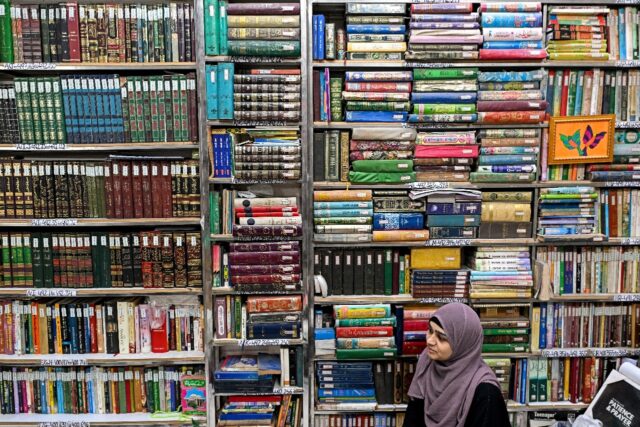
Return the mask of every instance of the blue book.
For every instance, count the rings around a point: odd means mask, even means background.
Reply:
[[[105,83],[101,75],[95,78],[90,80],[90,90],[93,83],[93,97],[95,98],[96,108],[96,117],[98,133],[98,142],[105,142],[107,127],[106,112],[104,108],[104,99],[105,97],[103,84]]]
[[[321,60],[325,59],[325,19],[324,15],[318,15],[318,22],[317,26],[318,34],[318,59]]]
[[[578,70],[576,81],[576,92],[575,96],[574,107],[572,115],[581,115],[582,113],[583,86],[584,84],[584,70]]]
[[[527,28],[542,27],[542,12],[520,13],[503,13],[483,12],[481,15],[481,24],[483,28]]]
[[[274,322],[276,323],[261,323],[248,325],[247,328],[248,339],[300,339],[300,323]]]
[[[324,389],[318,388],[318,397],[322,398],[325,397],[375,397],[375,389],[373,388],[358,389],[354,388],[350,389]]]
[[[464,226],[480,226],[480,215],[429,215],[427,218],[427,224],[429,227],[434,226],[442,226],[446,227],[455,226],[459,227]]]
[[[545,77],[545,73],[541,70],[535,70],[531,71],[502,71],[480,72],[478,78],[478,82],[517,82],[540,81]]]
[[[314,331],[314,335],[316,340],[322,340],[335,339],[335,329],[333,328],[316,328]]]
[[[219,22],[218,26],[219,32],[219,54],[225,56],[223,55],[228,55],[228,29],[227,8],[228,0],[220,0],[219,3],[220,10],[219,15]]]
[[[503,165],[483,166],[483,168],[489,168],[488,172],[497,173],[530,173],[536,171],[536,165]],[[482,170],[485,171],[485,169]]]
[[[475,103],[477,99],[477,92],[443,92],[421,93],[412,92],[411,97],[412,102],[417,104],[424,103],[426,104],[435,103],[449,104],[462,103],[466,104],[471,103]]]
[[[375,213],[373,216],[373,230],[420,230],[424,228],[424,215],[420,213]]]
[[[395,329],[395,337],[396,343],[403,343],[404,329],[403,323],[404,317],[404,306],[396,306],[395,314],[397,321],[397,325]],[[402,356],[402,345],[398,344],[397,347],[397,354]],[[403,284],[400,284],[400,293],[404,293],[402,288]]]
[[[429,216],[434,214],[438,215],[449,214],[477,214],[481,212],[481,202],[461,202],[457,203],[428,203],[426,212]]]
[[[281,363],[280,356],[275,354],[259,353],[258,356],[258,368],[259,372],[267,374],[272,374],[276,375],[276,372],[281,372]]]
[[[627,58],[626,51],[626,33],[625,12],[625,8],[619,8],[618,11],[618,29],[619,51],[619,56],[620,60],[634,59],[632,58]]]
[[[478,158],[478,165],[509,165],[528,164],[532,164],[536,162],[536,155],[533,154],[529,155],[524,155],[515,154],[511,155],[480,155]]]
[[[118,141],[125,142],[124,131],[124,119],[125,115],[123,111],[122,100],[120,85],[119,84],[119,80],[118,75],[114,74],[110,76],[113,87],[111,93],[112,112],[113,112],[119,138]]]
[[[217,80],[218,66],[215,64],[206,64],[205,68],[206,90],[207,120],[214,120],[218,119],[218,89]]]
[[[373,209],[373,202],[314,202],[314,210],[327,209]]]
[[[238,412],[221,412],[220,416],[220,420],[231,421],[231,420],[240,421],[245,421],[270,420],[274,417],[272,412],[265,413],[251,412],[236,413]]]
[[[318,36],[318,15],[313,15],[312,20],[312,53],[314,61],[319,59],[319,52],[318,47],[319,43]]]
[[[345,117],[345,121],[350,122],[406,122],[408,117],[408,112],[375,111],[347,111]]]
[[[67,134],[67,143],[74,143],[72,129],[72,122],[70,96],[70,92],[68,86],[68,77],[61,77],[60,79],[62,92],[63,108],[65,119],[65,126]]]
[[[239,380],[254,381],[258,381],[259,376],[257,371],[240,371],[234,372],[216,371],[214,374],[214,379],[223,381],[226,380]]]
[[[234,119],[234,63],[219,63],[217,67],[217,82],[218,90],[217,94],[218,106],[218,119]]]
[[[546,338],[547,330],[546,326],[547,318],[547,304],[548,303],[544,302],[540,304],[540,321],[539,344],[539,349],[546,349]]]
[[[543,41],[486,41],[482,43],[484,49],[539,49],[543,48]]]
[[[320,82],[319,86],[320,98],[320,121],[327,121],[327,113],[326,98],[327,100],[326,88],[325,73],[321,70],[319,77]]]
[[[591,171],[590,176],[592,181],[637,181],[639,176],[638,171]]]
[[[70,354],[78,354],[79,352],[78,331],[78,327],[76,313],[76,309],[74,305],[70,305],[65,308],[61,308],[62,311],[64,309],[68,311],[67,320],[68,318],[70,341]]]
[[[528,375],[528,359],[525,358],[521,359],[522,367],[520,379],[520,384],[523,385],[520,389],[520,397],[519,402],[523,404],[526,403],[527,387],[526,387]]]
[[[373,216],[373,208],[369,209],[332,209],[318,210],[314,210],[314,217],[320,218],[339,217],[354,217]]]
[[[223,156],[224,174],[226,178],[232,177],[234,172],[233,159],[233,148],[232,139],[230,134],[223,134]]]
[[[348,34],[406,34],[406,26],[400,24],[396,25],[386,24],[348,24],[346,30]]]

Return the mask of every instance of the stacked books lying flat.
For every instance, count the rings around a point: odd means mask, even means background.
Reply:
[[[329,249],[322,248],[315,251],[314,260],[315,275],[321,274],[327,284],[327,290],[321,294],[332,295],[386,295],[409,294],[410,277],[407,273],[409,266],[409,255],[405,255],[401,249],[376,250],[331,248]]]
[[[601,189],[599,198],[600,202],[599,219],[601,226],[601,232],[610,237],[635,237],[640,236],[640,212],[634,208],[640,202],[640,191],[632,189]]]
[[[541,349],[561,348],[624,347],[638,348],[640,344],[640,336],[638,336],[638,319],[635,314],[640,308],[637,304],[580,303],[541,303],[539,328],[540,344]]]
[[[300,295],[289,295],[285,296],[248,296],[244,302],[241,296],[228,296],[215,299],[217,318],[215,335],[216,339],[299,339],[301,331],[301,320],[302,300]]]
[[[373,230],[372,241],[393,241],[416,242],[426,241],[429,235],[425,227],[424,212],[425,214],[425,201],[418,199],[414,200],[409,198],[407,190],[374,190],[374,196],[373,201],[374,207]]]
[[[532,193],[528,192],[484,192],[482,195],[482,211],[481,222],[479,232],[479,237],[489,239],[532,238],[531,205]]]
[[[543,277],[548,278],[541,284],[556,295],[573,294],[595,294],[638,293],[638,263],[640,259],[640,251],[638,247],[617,247],[583,247],[579,248],[563,247],[540,247],[536,256],[536,261],[544,263],[544,269]]]
[[[616,130],[614,137],[615,139],[613,149],[614,154],[612,163],[580,165],[548,165],[545,170],[543,161],[542,167],[543,175],[542,180],[555,180],[559,181],[564,180],[583,180],[587,178],[594,181],[635,181],[640,179],[640,175],[637,172],[640,168],[640,130],[636,129],[628,129],[626,130]]]
[[[302,231],[302,220],[298,210],[297,200],[296,196],[290,197],[247,197],[246,193],[240,194],[236,191],[224,190],[222,196],[222,208],[223,232],[231,231],[234,236],[243,237],[258,237],[267,238],[272,237],[281,238],[301,236]]]
[[[211,129],[211,135],[210,156],[212,161],[211,178],[233,178],[241,180],[296,180],[301,178],[301,143],[300,134],[297,129],[277,129]]]
[[[411,71],[376,71],[370,72],[348,71],[345,74],[345,86],[341,98],[346,102],[345,121],[350,122],[407,122],[412,75]]]
[[[438,307],[421,305],[419,306],[410,306],[396,307],[396,314],[398,318],[398,330],[397,334],[402,341],[401,354],[405,356],[410,355],[419,355],[426,349],[426,337],[429,326],[429,321],[434,312],[437,310]]]
[[[301,348],[281,348],[279,355],[275,354],[261,353],[254,355],[236,355],[226,356],[214,373],[213,385],[217,393],[272,393],[274,386],[301,386],[301,382],[297,380],[298,372],[303,366],[297,366],[298,358],[302,356],[300,349]]]
[[[184,381],[193,374],[203,375],[202,370],[197,370],[192,366],[173,366],[146,368],[142,367],[107,367],[70,367],[2,368],[4,388],[17,391],[8,394],[0,409],[2,414],[115,414],[170,412],[179,411],[181,404],[188,404],[179,397],[189,388]],[[28,398],[37,403],[30,405],[24,405]]]
[[[404,17],[406,8],[404,4],[379,4],[347,3],[346,8],[347,23],[346,30],[348,38],[347,45],[347,60],[402,60],[407,47],[405,40],[406,28],[404,22],[398,23],[387,23]]]
[[[437,3],[435,4],[411,4],[411,12],[409,50],[406,56],[406,60],[418,61],[474,59],[478,59],[478,45],[482,43],[483,38],[480,32],[477,13],[473,12],[473,3],[467,3]]]
[[[372,190],[330,190],[328,191],[314,191],[314,214],[316,210],[321,212],[326,211],[327,216],[323,217],[314,216],[314,240],[320,242],[366,242],[371,240],[372,219],[373,213],[371,207],[341,209],[340,206],[370,206],[372,199]]]
[[[336,343],[335,328],[325,328],[317,327],[314,329],[315,345],[315,353],[316,357],[322,357],[320,356],[335,358],[336,347]]]
[[[638,24],[638,18],[640,14],[640,8],[636,7],[621,7],[616,9],[614,8],[610,9],[607,18],[607,29],[609,33],[610,42],[610,58],[622,60],[636,60],[640,59],[640,53],[637,48],[640,41],[640,36],[635,28]]]
[[[300,289],[301,278],[300,257],[300,246],[298,241],[292,242],[236,243],[229,244],[229,252],[222,255],[223,287],[232,287],[235,291],[251,293],[295,291]]]
[[[579,238],[592,238],[599,235],[600,227],[597,206],[599,194],[594,187],[560,187],[540,190],[538,235],[544,238],[556,236]]]
[[[484,71],[479,73],[478,80],[485,89],[481,89],[478,93],[478,122],[485,124],[534,124],[543,122],[545,118],[545,110],[547,106],[543,92],[539,89],[524,89],[533,86],[539,86],[545,77],[543,70],[535,70],[533,71]]]
[[[520,3],[484,3],[480,4],[482,30],[484,42],[480,54],[480,59],[494,60],[498,59],[505,60],[541,60],[547,58],[547,53],[544,47],[542,21],[542,4],[536,2]]]
[[[529,312],[530,305],[527,303],[504,303],[502,304],[474,304],[474,308],[477,312],[480,318],[484,333],[484,338],[482,348],[483,353],[505,353],[526,352],[530,349],[529,340],[530,327]]]
[[[488,247],[479,247],[470,263],[471,273],[471,289],[470,294],[471,298],[499,299],[532,298],[533,274],[531,264],[531,256],[528,247],[506,247],[502,248]]]
[[[474,131],[457,131],[455,132],[422,132],[417,135],[414,159],[414,169],[418,181],[468,181],[471,168],[478,153]]]
[[[104,75],[63,75],[59,77],[21,77],[15,79],[13,85],[3,85],[12,100],[7,106],[2,131],[16,131],[15,124],[19,133],[19,142],[26,144],[48,144],[53,143],[88,144],[137,142],[195,141],[197,137],[197,122],[195,88],[195,76],[191,74],[169,76],[121,77],[116,74]]]
[[[610,37],[610,26],[613,22],[607,22],[607,16],[610,12],[609,7],[597,6],[554,6],[548,8],[547,35],[548,52],[550,60],[609,60],[611,48],[609,43]]]
[[[503,397],[505,401],[509,399],[510,395],[509,391],[510,387],[512,366],[512,360],[507,358],[483,358],[483,360],[491,369],[496,376],[500,385],[501,392]]]
[[[461,266],[461,248],[413,248],[411,252],[410,264],[411,270],[411,291],[414,298],[467,298],[469,290],[469,270]]]
[[[476,238],[481,219],[482,206],[480,202],[482,197],[480,191],[468,190],[438,190],[427,196],[427,211],[426,224],[429,230],[429,234],[431,238]]]
[[[316,377],[318,384],[316,396],[317,404],[321,407],[326,404],[339,408],[344,405],[361,407],[375,409],[376,403],[376,390],[374,381],[373,362],[318,362],[316,365]]]
[[[478,86],[477,82],[478,70],[473,68],[452,68],[450,69],[414,69],[413,74],[413,91],[411,95],[413,106],[412,113],[409,117],[409,122],[427,123],[440,122],[473,122],[477,121],[476,108],[476,102]]]
[[[62,4],[36,5],[13,5],[5,13],[1,24],[4,37],[0,51],[0,61],[5,62],[29,63],[70,62],[100,63],[149,62],[174,62],[195,61],[195,32],[193,4],[178,2],[155,5],[149,4],[80,4],[71,2]],[[9,8],[9,1],[4,7]]]
[[[314,416],[314,422],[313,427],[323,427],[349,425],[359,426],[382,427],[395,427],[404,425],[405,413],[350,413],[340,413],[342,414],[330,415],[322,415],[318,414]]]
[[[120,354],[161,353],[169,351],[204,351],[203,337],[204,325],[203,305],[174,304],[170,299],[164,302],[137,299],[133,301],[109,300],[102,300],[89,303],[53,303],[45,301],[34,301],[2,300],[4,310],[0,317],[0,332],[5,338],[0,345],[0,354]],[[35,313],[25,317],[26,312]]]
[[[538,153],[540,148],[541,129],[483,129],[479,131],[480,142],[480,153],[477,170],[469,175],[472,182],[530,182],[536,179]]]
[[[234,426],[238,427],[247,426],[265,426],[272,427],[284,425],[294,427],[300,427],[302,424],[303,403],[302,398],[290,395],[271,395],[267,396],[229,396],[220,410],[220,414],[216,425],[225,426]]]
[[[199,232],[153,232],[123,233],[117,232],[51,233],[24,232],[0,233],[0,252],[2,256],[1,266],[3,273],[0,283],[2,287],[69,288],[153,288],[202,287],[202,271],[201,238]]]
[[[334,313],[336,332],[336,355],[339,360],[394,357],[397,353],[396,342],[394,335],[394,327],[387,324],[395,322],[395,317],[391,312],[391,306],[387,304],[376,304],[372,305],[334,305]]]

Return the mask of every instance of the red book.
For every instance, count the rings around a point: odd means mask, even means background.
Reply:
[[[417,355],[421,353],[426,347],[426,342],[411,341],[411,342],[407,341],[402,343],[402,355]]]
[[[236,284],[260,284],[283,283],[295,283],[300,282],[301,278],[300,274],[252,274],[250,275],[235,275],[231,276],[231,283]]]
[[[158,308],[151,308],[150,334],[151,336],[151,348],[153,353],[160,353],[167,352],[169,348],[167,329],[167,310]]]
[[[619,235],[618,224],[618,217],[617,194],[617,190],[610,189],[608,193],[608,201],[610,213],[609,218],[610,231],[610,235],[616,237]]]
[[[133,217],[138,218],[144,218],[144,203],[143,199],[144,195],[143,184],[142,170],[140,162],[132,162],[131,172],[132,186],[133,213]]]
[[[131,379],[133,378],[128,375],[132,375],[132,371],[131,373],[126,367],[124,373],[125,383],[126,405],[126,413],[130,413],[135,412],[133,407],[132,409],[132,407],[133,399],[131,395]]]
[[[91,333],[90,341],[91,345],[91,353],[98,353],[98,340],[97,342],[98,337],[97,324],[96,307],[96,303],[92,303],[88,305],[90,306],[89,313],[90,314],[89,321]]]
[[[151,163],[145,162],[141,164],[142,193],[143,213],[143,218],[154,218],[153,211],[152,186],[152,175],[151,177],[152,170]]]
[[[172,178],[170,170],[170,166],[169,162],[161,162],[160,171],[161,175],[162,191],[162,213],[161,217],[165,218],[169,218],[173,216],[172,195]]]
[[[427,320],[404,320],[403,325],[403,326],[404,331],[425,331],[428,329],[429,325],[429,321]]]
[[[570,73],[567,69],[563,73],[562,82],[562,86],[560,106],[560,116],[567,116],[567,105],[569,86],[570,77]]]
[[[244,213],[240,212],[236,214],[236,218],[247,218],[252,217],[250,218],[265,217],[296,217],[300,216],[298,212],[270,212],[248,213]]]
[[[67,11],[67,20],[69,43],[69,62],[81,62],[81,55],[80,36],[78,14],[78,5],[74,2],[66,3]]]
[[[132,179],[132,167],[131,162],[123,161],[120,162],[121,184],[123,218],[133,218],[134,216],[133,212]]]
[[[150,170],[151,186],[152,212],[151,218],[162,218],[163,208],[162,198],[163,196],[163,185],[161,173],[161,167],[160,162],[152,161]]]
[[[483,60],[508,59],[518,60],[519,59],[539,59],[541,60],[547,58],[547,51],[544,49],[480,49],[479,54],[479,59]]]
[[[232,252],[228,254],[230,264],[285,264],[298,263],[300,260],[300,255],[298,251],[283,251],[281,252]]]
[[[298,311],[302,310],[302,297],[299,295],[285,296],[251,296],[247,298],[246,306],[249,313],[281,312],[286,311]]]
[[[478,123],[489,124],[535,124],[544,121],[545,115],[545,111],[500,111],[496,112],[478,112]]]
[[[113,194],[114,218],[123,218],[123,206],[122,187],[122,183],[121,168],[119,163],[115,161],[110,162],[111,171],[111,175]]]
[[[336,337],[339,338],[384,337],[389,337],[393,336],[393,327],[387,326],[374,326],[370,327],[336,327]]]
[[[105,202],[106,218],[115,218],[115,211],[113,189],[113,180],[111,172],[110,164],[106,163],[104,166],[104,184],[105,198]]]
[[[584,359],[582,375],[583,382],[582,383],[582,403],[590,403],[592,400],[592,394],[591,385],[592,375],[592,371],[594,360],[590,357]]]
[[[445,157],[466,158],[474,158],[478,156],[478,145],[474,144],[466,145],[453,145],[429,146],[419,145],[414,148],[414,158],[441,158]]]
[[[169,347],[169,351],[176,351],[176,331],[175,333],[176,327],[176,323],[175,306],[171,305],[169,308],[169,315],[168,319],[169,327],[168,325]]]

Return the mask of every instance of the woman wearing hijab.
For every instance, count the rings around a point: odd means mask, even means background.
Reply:
[[[511,427],[506,407],[495,373],[482,361],[481,354],[483,335],[481,323],[476,313],[469,307],[460,303],[450,303],[438,309],[431,318],[427,335],[427,347],[419,358],[414,377],[408,393],[411,399],[408,406],[403,427]]]

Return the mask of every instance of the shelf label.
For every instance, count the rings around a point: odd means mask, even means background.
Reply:
[[[439,303],[446,304],[456,302],[463,303],[467,303],[469,299],[465,298],[423,298],[418,301],[422,304],[429,304],[433,303],[437,304]]]
[[[292,62],[296,61],[297,63],[297,58],[277,57],[272,57],[250,56],[235,56],[231,58],[231,62],[240,63],[275,63]]]
[[[16,144],[14,149],[24,151],[59,151],[68,149],[66,144]]]
[[[411,62],[407,62],[406,65],[407,67],[416,68],[450,68],[455,67],[455,64],[451,63],[427,63]],[[424,0],[423,3],[427,3]]]
[[[77,297],[77,289],[29,289],[26,291],[26,295],[32,297]]]
[[[615,2],[616,4],[631,5],[639,4],[640,6],[640,0],[615,0]]]
[[[234,126],[242,127],[263,126],[271,126],[275,127],[280,126],[294,126],[298,125],[295,123],[284,121],[269,121],[239,120],[238,121],[234,120],[233,123]]]
[[[415,182],[410,184],[411,188],[416,189],[438,190],[443,189],[447,189],[451,188],[449,182]]]
[[[640,187],[640,181],[634,182],[636,181],[605,181],[602,186],[609,187],[630,187],[634,188],[636,187]]]
[[[250,339],[246,340],[240,340],[239,343],[240,346],[284,346],[291,345],[291,340],[287,339]]]
[[[615,126],[616,128],[635,129],[640,129],[640,121],[632,121],[634,122],[626,121],[616,121]],[[640,61],[636,61],[636,62],[640,62]]]
[[[3,63],[1,68],[5,70],[52,70],[57,68],[57,64],[53,63]]]
[[[55,422],[43,422],[38,424],[38,427],[90,427],[90,423],[87,421],[57,421]]]
[[[616,61],[615,65],[619,67],[640,67],[640,60],[624,60],[620,61]],[[640,2],[637,3],[640,4]]]
[[[275,394],[293,394],[300,393],[302,390],[300,388],[292,387],[274,387],[273,392]]]
[[[622,238],[620,242],[623,245],[640,245],[640,238]]]
[[[589,356],[591,352],[586,349],[556,349],[558,350],[550,349],[542,349],[542,355],[548,357],[585,357]]]
[[[41,366],[55,367],[70,366],[87,366],[88,364],[87,360],[83,358],[71,358],[67,359],[57,358],[51,358],[47,359],[41,359]]]
[[[58,219],[31,219],[31,226],[48,226],[59,227],[74,226],[78,225],[78,219],[70,219],[60,218]]]
[[[640,350],[636,349],[610,349],[603,348],[599,349],[593,349],[593,355],[597,357],[618,357],[633,356],[639,354]]]
[[[640,301],[640,294],[614,294],[612,300],[618,302],[633,302]]]
[[[449,247],[468,246],[472,244],[472,239],[430,239],[425,242],[425,246],[436,247]]]

